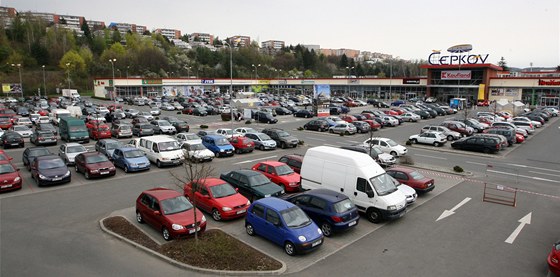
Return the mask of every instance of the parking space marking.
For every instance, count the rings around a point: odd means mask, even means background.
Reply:
[[[507,172],[492,170],[489,169],[486,171],[500,174],[513,176],[526,178],[535,180],[552,182],[556,183],[560,183],[560,181],[547,179],[538,177],[524,175]]]
[[[466,163],[478,165],[486,166],[489,164],[483,163],[474,162],[470,161],[466,161]]]
[[[552,176],[556,177],[560,177],[560,175],[554,174],[545,173],[536,171],[527,171],[529,172],[538,174]]]
[[[239,164],[243,164],[252,162],[262,160],[266,160],[268,159],[277,157],[277,155],[272,155],[274,156],[271,156],[255,159],[243,161],[235,163],[233,164],[235,165]]]
[[[325,139],[321,139],[310,137],[305,138],[307,139],[321,141],[327,141]]]
[[[415,154],[413,155],[418,156],[430,158],[443,160],[447,160],[447,158],[441,157],[432,156],[428,155],[419,154]]]
[[[527,168],[542,170],[547,171],[558,172],[558,170],[556,169],[550,169],[538,167],[534,167],[520,164],[514,164],[508,163],[507,165],[518,167]]]

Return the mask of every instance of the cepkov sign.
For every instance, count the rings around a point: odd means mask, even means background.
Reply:
[[[452,55],[441,55],[441,50],[433,50],[432,54],[429,55],[428,60],[429,64],[434,65],[443,65],[478,64],[482,64],[486,63],[489,54],[468,54],[472,49],[472,45],[468,44],[463,44],[450,47],[446,50]],[[466,51],[467,55],[463,55],[460,53],[465,53]]]
[[[441,79],[450,80],[470,80],[472,75],[471,71],[469,70],[462,70],[460,71],[442,71],[441,74]]]

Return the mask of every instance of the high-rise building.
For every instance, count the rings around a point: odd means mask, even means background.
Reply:
[[[172,29],[157,29],[156,28],[155,33],[162,34],[160,35],[164,36],[170,40],[175,39],[179,39],[181,36],[181,32],[180,30]]]

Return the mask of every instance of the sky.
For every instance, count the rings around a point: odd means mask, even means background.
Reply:
[[[383,1],[375,0],[339,0],[305,1],[285,0],[279,1],[235,0],[160,0],[156,1],[140,0],[0,0],[0,6],[16,8],[19,12],[30,11],[82,16],[87,19],[104,21],[108,25],[112,22],[132,23],[147,26],[150,31],[159,28],[179,29],[184,34],[199,32],[212,34],[221,39],[237,35],[248,36],[260,43],[267,40],[284,40],[286,45],[307,44],[319,45],[323,48],[337,49],[341,48],[383,53],[409,60],[427,60],[432,50],[442,50],[442,56],[450,46],[461,44],[472,44],[471,54],[489,54],[488,61],[497,65],[502,56],[510,67],[530,68],[532,62],[533,67],[555,67],[560,65],[560,0],[472,0],[468,1],[402,0]]]

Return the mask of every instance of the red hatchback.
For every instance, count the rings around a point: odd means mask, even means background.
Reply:
[[[225,181],[217,178],[205,178],[184,185],[184,195],[198,208],[212,214],[213,219],[217,221],[225,219],[232,219],[245,216],[245,215],[250,204],[249,200],[238,192],[235,188]]]
[[[165,188],[156,188],[143,191],[136,200],[136,220],[140,223],[146,222],[162,234],[163,238],[168,241],[174,238],[182,237],[191,235],[198,231],[203,232],[206,228],[207,223],[204,215],[198,210],[179,192]],[[195,220],[195,212],[196,214],[196,223]]]
[[[258,171],[265,175],[272,182],[280,186],[287,192],[296,192],[301,190],[300,178],[299,174],[294,172],[288,165],[282,162],[272,161],[267,161],[258,163],[252,167],[252,170]]]
[[[367,123],[368,123],[371,129],[371,130],[376,131],[378,130],[383,126],[377,122],[377,121],[369,119],[365,120],[362,120]]]
[[[351,115],[344,115],[340,116],[341,119],[349,123],[351,123],[355,121],[357,121],[359,120],[355,117]]]
[[[22,179],[18,169],[15,165],[11,164],[9,160],[0,160],[0,192],[22,189]]]
[[[560,241],[559,241],[555,243],[554,243],[551,251],[547,258],[549,269],[550,271],[558,276],[560,276]]]
[[[416,170],[402,167],[394,167],[387,170],[385,172],[400,182],[409,186],[416,190],[419,193],[425,193],[430,191],[434,189],[435,185],[434,183],[434,179],[428,178],[424,176]]]
[[[105,155],[98,152],[87,152],[79,154],[75,158],[75,168],[76,172],[80,172],[84,173],[86,179],[89,179],[93,177],[97,177],[114,176],[116,173],[116,169],[112,162],[108,160],[108,159]]]
[[[0,150],[0,161],[7,161],[11,162],[13,159],[13,157],[12,157],[7,154],[6,154],[4,150]]]
[[[234,138],[230,140],[230,144],[235,148],[235,153],[239,154],[240,153],[249,153],[253,151],[255,147],[255,145],[254,141],[248,138],[244,137],[234,137]]]
[[[97,126],[97,129],[95,126],[91,128],[88,129],[89,133],[89,137],[96,140],[102,139],[111,138],[111,134],[109,126],[106,124],[101,124]]]

